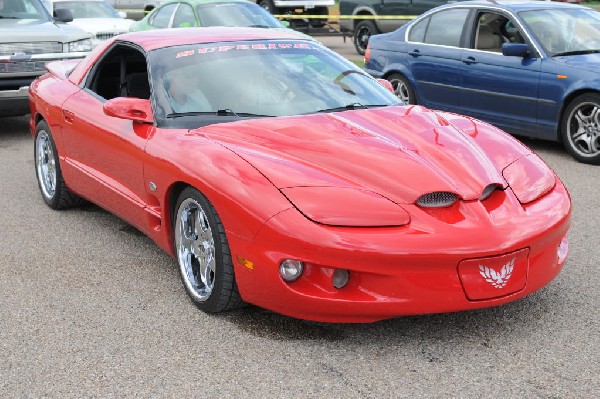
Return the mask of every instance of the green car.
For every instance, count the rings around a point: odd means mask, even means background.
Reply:
[[[212,26],[259,27],[266,28],[286,29],[290,25],[286,22],[281,22],[264,9],[256,4],[245,0],[169,0],[162,3],[144,18],[131,26],[129,31],[137,31],[165,28]],[[307,36],[299,33],[300,36]]]

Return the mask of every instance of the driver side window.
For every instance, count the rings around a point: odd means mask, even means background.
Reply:
[[[118,97],[132,97],[146,99],[150,99],[150,89],[148,77],[146,60],[144,54],[138,50],[127,46],[117,45],[112,48],[96,66],[86,81],[86,89],[94,93],[98,96],[106,100]]]

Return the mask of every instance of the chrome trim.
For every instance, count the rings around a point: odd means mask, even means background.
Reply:
[[[440,87],[462,91],[466,92],[470,92],[490,95],[498,97],[509,98],[518,100],[526,102],[533,102],[544,103],[548,105],[554,105],[558,104],[555,101],[543,99],[539,99],[535,97],[528,97],[513,95],[502,93],[477,89],[467,88],[460,86],[449,85],[435,82],[423,81],[418,81],[418,83],[431,86]]]
[[[0,56],[0,62],[15,62],[38,61],[56,61],[68,59],[85,58],[90,52],[69,52],[67,53],[57,53],[35,54],[16,54],[8,56]]]
[[[509,10],[502,8],[479,5],[457,5],[455,6],[448,6],[440,9],[436,9],[428,11],[412,21],[410,26],[406,30],[404,39],[406,43],[441,47],[448,48],[454,48],[470,50],[481,51],[469,48],[465,48],[453,46],[440,45],[409,41],[408,38],[412,27],[421,20],[435,13],[452,9],[479,9],[483,11],[489,10],[508,14],[509,16],[513,18],[513,22],[517,23],[520,29],[526,36],[529,41],[533,46],[539,58],[549,58],[545,53],[541,51],[536,42],[525,28],[516,14]]]
[[[21,87],[17,90],[0,90],[0,98],[28,98],[29,90],[29,86],[25,86]]]

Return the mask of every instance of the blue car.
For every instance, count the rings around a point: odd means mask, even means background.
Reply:
[[[514,134],[562,142],[570,154],[580,162],[600,165],[600,13],[592,9],[573,4],[533,1],[513,1],[492,0],[453,3],[435,8],[394,32],[371,37],[365,58],[367,71],[375,77],[388,79],[403,102],[468,115],[486,121]]]

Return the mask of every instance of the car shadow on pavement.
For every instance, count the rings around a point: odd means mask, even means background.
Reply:
[[[507,339],[511,339],[511,334],[515,334],[514,340],[537,331],[559,313],[567,314],[569,311],[565,301],[563,290],[553,283],[540,291],[519,300],[497,307],[452,313],[397,317],[373,323],[361,324],[347,324],[314,322],[292,318],[249,305],[242,309],[216,316],[231,323],[244,332],[257,337],[278,341],[310,341],[335,342],[347,340],[368,344],[369,338],[386,337],[387,344],[394,345],[408,341],[424,341],[453,340],[459,338],[476,339],[486,346],[490,340],[501,332]]]

